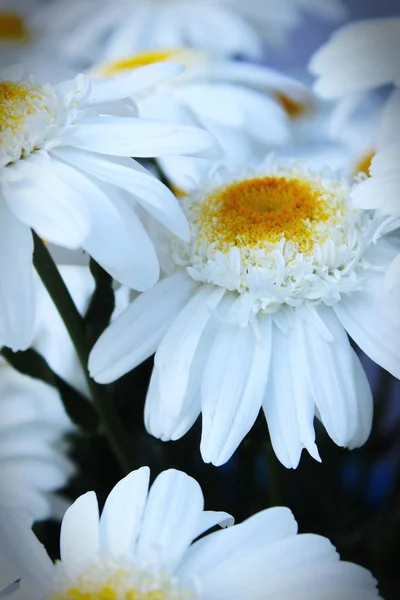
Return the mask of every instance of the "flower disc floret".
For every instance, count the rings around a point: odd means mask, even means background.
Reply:
[[[151,564],[138,558],[135,565],[125,558],[118,558],[109,556],[99,560],[88,566],[83,572],[73,579],[63,578],[62,565],[57,565],[56,569],[60,571],[58,580],[56,585],[57,591],[48,598],[48,600],[194,600],[196,596],[189,590],[183,590],[173,575],[162,570],[158,564]]]
[[[295,166],[290,167],[267,165],[263,173],[251,173],[239,179],[223,181],[215,188],[185,198],[186,211],[191,227],[192,236],[190,245],[173,242],[173,258],[176,264],[184,265],[195,280],[222,286],[229,290],[249,295],[254,313],[260,311],[274,312],[284,303],[295,307],[307,300],[331,305],[340,299],[340,294],[358,289],[363,278],[364,250],[371,241],[372,229],[371,217],[353,208],[349,200],[350,188],[346,181],[318,175]]]

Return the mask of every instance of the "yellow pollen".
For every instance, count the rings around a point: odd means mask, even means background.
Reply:
[[[187,192],[182,188],[181,188],[178,186],[172,185],[172,190],[174,194],[177,198],[183,198],[187,196]]]
[[[61,595],[57,595],[53,596],[52,600],[168,600],[168,597],[163,590],[155,590],[144,592],[134,590],[130,590],[122,593],[115,590],[107,586],[101,589],[92,591],[82,591],[76,588],[71,588]]]
[[[107,77],[117,75],[124,72],[133,70],[137,68],[145,66],[159,62],[163,62],[174,59],[182,51],[178,49],[170,49],[166,50],[157,50],[135,54],[120,60],[108,62],[95,70],[95,75]]]
[[[0,135],[8,131],[15,132],[21,125],[24,119],[27,115],[32,114],[37,111],[37,107],[34,106],[33,101],[42,98],[39,88],[30,87],[25,84],[21,84],[12,82],[0,82]]]
[[[23,42],[29,40],[29,34],[22,17],[17,14],[12,12],[5,11],[0,13],[0,41],[16,41]]]
[[[364,173],[365,175],[370,176],[370,168],[372,160],[375,154],[375,150],[371,149],[356,162],[353,169],[353,174],[356,175],[360,173]]]
[[[298,244],[299,250],[304,253],[310,252],[314,245],[312,226],[317,223],[327,221],[332,214],[332,210],[317,187],[313,187],[311,182],[277,176],[260,178],[234,183],[210,195],[199,208],[197,220],[203,232],[209,241],[216,242],[219,249],[226,250],[233,246],[242,247],[254,247],[264,243],[276,243],[283,238]]]
[[[297,120],[310,113],[313,109],[313,104],[310,100],[306,100],[300,101],[292,98],[282,92],[278,92],[276,95],[276,98],[288,116],[293,120]]]

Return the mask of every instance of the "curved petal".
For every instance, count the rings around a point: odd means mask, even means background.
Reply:
[[[74,146],[81,149],[108,155],[127,157],[139,157],[143,158],[182,154],[187,154],[205,157],[215,156],[216,150],[216,144],[214,138],[208,133],[198,128],[133,117],[122,117],[103,116],[99,117],[86,117],[81,119],[77,127],[65,134],[63,141],[65,146]]]
[[[147,466],[132,472],[116,484],[107,498],[100,520],[100,543],[102,552],[122,556],[134,551],[135,544],[139,536],[148,493],[150,471]]]
[[[150,214],[176,235],[187,241],[189,237],[189,227],[183,212],[177,200],[170,190],[157,179],[131,159],[117,159],[113,157],[105,157],[81,150],[73,150],[63,147],[57,154],[78,168],[101,180],[120,188],[132,195]]]
[[[312,320],[308,324],[299,320],[299,331],[303,352],[307,354],[306,367],[313,397],[323,423],[328,433],[335,443],[341,446],[347,446],[357,430],[359,417],[359,404],[363,399],[358,397],[353,370],[354,352],[350,344],[345,330],[331,308],[323,306],[314,309],[322,320],[332,337],[332,341],[323,338],[313,325]]]
[[[94,379],[100,383],[107,383],[116,379],[135,367],[155,352],[158,345],[169,325],[193,293],[196,283],[182,270],[157,283],[153,288],[142,294],[106,329],[94,346],[89,357],[89,370]]]
[[[16,218],[8,208],[0,194],[0,276],[1,280],[0,303],[0,345],[6,345],[14,351],[27,349],[31,343],[34,335],[35,321],[35,304],[34,271],[32,262],[33,254],[33,241],[30,229]]]
[[[99,531],[99,513],[96,495],[94,492],[88,492],[78,498],[66,512],[62,521],[60,539],[60,549],[61,559],[68,576],[73,577],[92,559],[98,554],[100,548]]]
[[[52,168],[52,162],[43,154],[37,153],[31,155],[26,159],[8,167],[8,181],[2,185],[2,190],[9,207],[16,216],[24,223],[35,230],[39,235],[47,240],[69,248],[78,248],[90,230],[90,219],[81,195],[76,193],[72,182],[67,178],[60,178]],[[10,173],[14,178],[11,182]]]
[[[396,377],[400,379],[400,326],[393,321],[385,312],[385,295],[383,281],[383,274],[377,274],[376,278],[371,275],[364,290],[354,293],[333,306],[337,316],[349,334],[358,345],[371,359]],[[372,286],[376,284],[375,278],[381,279],[381,294],[377,295],[373,293]]]
[[[160,564],[165,568],[174,569],[178,564],[187,550],[198,530],[199,518],[203,511],[204,500],[200,486],[195,480],[184,473],[173,469],[169,469],[158,476],[151,487],[146,506],[138,547],[139,554],[145,556],[156,551],[159,553]]]

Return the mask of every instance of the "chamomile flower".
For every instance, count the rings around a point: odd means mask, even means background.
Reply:
[[[135,204],[140,204],[157,219],[179,236],[188,237],[188,224],[173,194],[129,156],[150,157],[170,154],[207,152],[216,144],[208,132],[194,128],[138,118],[134,103],[123,99],[181,70],[179,66],[165,63],[146,67],[117,80],[90,81],[85,75],[56,86],[34,84],[29,81],[18,83],[11,81],[0,81],[0,279],[3,291],[0,300],[0,343],[17,350],[26,348],[32,340],[34,324],[33,277],[32,257],[33,247],[31,228],[46,240],[67,248],[82,248],[92,256],[118,281],[141,291],[157,282],[159,268],[154,248],[134,210]]]
[[[65,455],[66,446],[62,439],[64,434],[71,430],[72,425],[64,411],[57,391],[43,382],[21,374],[2,360],[0,364],[0,502],[15,506],[36,521],[52,517],[60,518],[69,504],[57,494],[57,490],[65,486],[74,469],[72,463]]]
[[[370,178],[363,181],[354,190],[353,194],[355,205],[360,208],[369,209],[376,209],[389,216],[397,223],[400,216],[400,69],[397,58],[400,48],[400,18],[363,21],[346,26],[334,34],[331,40],[316,53],[311,62],[310,68],[318,77],[315,87],[316,92],[325,97],[340,100],[335,118],[346,115],[365,94],[383,85],[391,84],[394,88],[382,107],[375,142],[376,155],[372,159],[369,171]],[[400,256],[398,256],[388,270],[386,282],[390,287],[400,282]]]
[[[152,49],[156,47],[172,47],[189,46],[210,51],[216,56],[231,56],[238,55],[257,58],[262,56],[265,43],[275,46],[284,44],[292,30],[301,24],[303,12],[311,12],[329,20],[340,20],[347,14],[343,3],[339,0],[254,0],[245,2],[238,0],[71,0],[67,3],[60,0],[51,3],[37,12],[35,21],[40,29],[52,39],[57,39],[63,51],[75,60],[82,61],[84,56],[89,64],[100,58],[116,58],[142,50]]]
[[[204,52],[188,48],[156,50],[135,54],[97,65],[91,72],[95,76],[119,77],[146,64],[170,61],[186,65],[183,73],[135,96],[140,115],[147,118],[161,118],[168,121],[197,125],[212,133],[224,151],[224,162],[229,164],[230,168],[235,169],[253,157],[256,152],[264,156],[268,150],[288,144],[292,133],[292,124],[313,110],[314,96],[299,82],[272,69],[249,63],[219,60]],[[180,156],[159,158],[159,162],[164,172],[175,187],[188,191],[196,186],[213,165],[211,160]]]
[[[369,571],[352,563],[342,562],[332,544],[325,537],[309,534],[298,534],[297,524],[290,510],[283,507],[271,508],[258,513],[241,523],[194,540],[215,525],[233,523],[229,514],[204,510],[204,500],[200,486],[194,479],[179,471],[173,470],[164,471],[158,476],[149,490],[149,469],[144,467],[131,473],[117,484],[108,497],[100,519],[96,496],[93,491],[83,495],[69,508],[63,519],[60,538],[61,560],[54,565],[43,547],[20,516],[0,507],[0,550],[7,568],[3,568],[1,582],[4,587],[19,578],[19,588],[12,597],[19,600],[213,600],[273,598],[291,600],[336,600],[342,598],[369,600],[379,597],[376,582]]]
[[[350,199],[351,186],[344,180],[332,179],[327,172],[315,173],[299,164],[278,164],[270,156],[259,169],[227,175],[224,171],[214,173],[201,189],[182,199],[191,228],[191,242],[170,241],[168,260],[172,271],[151,290],[139,296],[101,336],[91,353],[89,367],[97,382],[111,382],[156,352],[145,408],[145,420],[148,431],[163,440],[176,440],[186,433],[202,412],[201,454],[205,462],[221,465],[229,459],[263,408],[276,454],[285,467],[297,467],[303,447],[319,461],[313,421],[317,415],[336,444],[353,448],[362,445],[368,437],[372,418],[372,397],[366,377],[346,333],[376,362],[400,378],[398,296],[387,296],[381,287],[385,269],[397,251],[389,236],[378,237],[381,221],[372,214],[354,208]]]

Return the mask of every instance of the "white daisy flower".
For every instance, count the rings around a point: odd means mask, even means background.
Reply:
[[[168,61],[186,65],[183,73],[135,96],[140,115],[147,118],[161,118],[167,121],[197,125],[212,133],[223,149],[225,162],[233,169],[237,169],[257,153],[264,156],[268,150],[289,143],[292,131],[292,122],[313,111],[314,97],[301,83],[272,69],[253,64],[219,60],[202,51],[181,48],[156,50],[135,54],[101,64],[91,71],[93,75],[118,77],[146,64]],[[211,160],[179,156],[158,159],[164,172],[175,187],[190,192],[214,165]]]
[[[71,68],[66,64],[65,57],[61,56],[57,46],[49,44],[49,41],[38,34],[32,24],[32,13],[42,4],[44,0],[0,0],[0,68],[3,72],[10,67],[14,67],[11,73],[18,73],[28,70],[29,74],[33,72],[41,80],[54,82],[69,78],[73,75]]]
[[[57,494],[57,490],[65,486],[74,469],[72,463],[65,455],[65,445],[62,440],[62,435],[71,430],[72,426],[64,410],[57,391],[43,382],[21,374],[15,370],[2,360],[0,364],[0,502],[16,506],[28,514],[35,520],[43,520],[51,517],[60,518],[69,504]]]
[[[26,348],[32,340],[34,320],[32,252],[33,248],[31,229],[50,242],[69,248],[83,248],[117,280],[135,289],[143,290],[157,282],[159,268],[154,248],[134,210],[136,202],[178,236],[188,237],[187,222],[173,194],[129,156],[154,157],[171,154],[209,152],[216,142],[207,132],[194,128],[138,118],[134,104],[123,99],[181,70],[179,66],[166,63],[145,67],[117,80],[92,81],[83,76],[56,86],[0,81],[1,106],[0,111],[0,278],[4,292],[0,299],[0,343],[17,350]]]
[[[75,60],[82,61],[84,57],[90,63],[101,58],[115,58],[135,52],[160,47],[172,47],[189,46],[207,50],[218,56],[240,55],[258,59],[262,55],[265,43],[275,46],[283,46],[291,32],[303,21],[303,11],[310,12],[329,20],[341,20],[347,13],[343,2],[339,0],[252,0],[245,2],[238,0],[156,0],[71,0],[67,4],[61,0],[37,11],[35,23],[44,34],[58,41],[63,51]]]
[[[202,190],[183,198],[191,229],[191,243],[172,240],[169,251],[170,273],[151,290],[139,296],[101,336],[92,351],[89,362],[90,373],[100,384],[114,380],[156,352],[154,367],[146,402],[145,420],[148,431],[163,440],[176,440],[186,433],[202,412],[202,458],[218,466],[226,462],[253,424],[262,406],[275,452],[284,466],[296,468],[304,446],[315,459],[320,460],[315,440],[314,415],[321,420],[332,439],[340,446],[358,447],[368,439],[372,417],[372,397],[366,377],[346,333],[376,362],[400,378],[398,296],[387,297],[381,287],[385,269],[397,250],[391,239],[379,238],[380,220],[367,212],[354,209],[350,200],[351,187],[346,180],[334,180],[327,173],[316,174],[299,165],[278,165],[270,157],[260,169],[238,174],[215,173]]]
[[[367,92],[386,84],[393,84],[394,88],[383,106],[375,142],[377,152],[371,163],[369,171],[371,177],[362,182],[353,192],[354,202],[357,207],[367,209],[378,209],[386,215],[392,215],[397,222],[400,216],[400,70],[398,58],[400,47],[400,17],[363,21],[346,26],[335,33],[330,41],[321,48],[312,59],[310,68],[318,77],[315,87],[316,92],[327,98],[342,99],[336,111],[335,120],[341,122]],[[400,282],[400,256],[397,256],[387,273],[386,283],[391,287]]]
[[[194,542],[196,538],[218,524],[231,524],[233,520],[227,513],[204,511],[204,498],[199,484],[185,473],[171,469],[163,472],[158,476],[149,490],[149,469],[144,467],[132,472],[115,486],[108,497],[100,518],[95,492],[84,494],[69,508],[62,522],[60,542],[61,560],[54,565],[43,547],[23,520],[4,507],[0,512],[0,551],[6,560],[2,580],[3,588],[19,575],[19,588],[13,596],[17,600],[189,600],[283,598],[287,600],[338,600],[370,600],[380,597],[374,579],[369,571],[355,564],[341,561],[334,547],[325,537],[312,534],[298,534],[297,524],[290,510],[282,507],[263,510],[240,524],[209,534]]]

